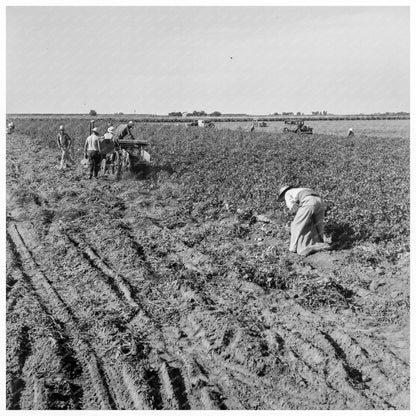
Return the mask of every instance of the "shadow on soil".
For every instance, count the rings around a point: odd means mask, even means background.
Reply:
[[[131,167],[131,175],[136,179],[141,180],[145,180],[150,179],[155,176],[159,173],[164,172],[170,175],[175,171],[170,164],[150,166],[146,165],[138,164]]]
[[[346,223],[336,222],[332,221],[327,224],[325,228],[325,232],[332,237],[332,249],[337,250],[343,249],[347,249],[351,248],[353,243],[356,239],[354,237],[354,230]]]

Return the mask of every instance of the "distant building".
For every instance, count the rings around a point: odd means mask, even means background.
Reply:
[[[186,117],[190,114],[188,112],[182,112],[182,117]]]

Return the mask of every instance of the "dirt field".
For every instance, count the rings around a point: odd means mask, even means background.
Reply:
[[[81,163],[66,171],[56,170],[60,155],[56,149],[21,133],[13,133],[7,140],[7,409],[409,409],[409,251],[404,249],[393,261],[368,262],[355,260],[376,249],[374,245],[363,242],[303,258],[287,253],[288,225],[277,225],[271,212],[263,216],[225,208],[220,215],[198,216],[201,211],[196,204],[189,206],[189,220],[180,216],[186,202],[169,170],[160,169],[146,181],[128,175],[118,182],[105,177],[90,181]],[[280,252],[286,253],[274,266],[290,273],[275,285],[258,284],[254,274]]]

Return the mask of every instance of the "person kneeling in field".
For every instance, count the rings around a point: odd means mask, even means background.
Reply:
[[[62,154],[61,156],[61,160],[59,168],[61,170],[65,169],[67,166],[67,162],[69,162],[73,165],[75,164],[70,155],[70,151],[72,142],[70,137],[69,136],[65,131],[64,125],[63,127],[62,124],[59,128],[59,132],[57,136],[57,142],[58,146],[61,150]]]
[[[92,134],[87,138],[84,147],[84,157],[88,158],[89,170],[89,179],[92,179],[93,175],[96,179],[98,176],[98,172],[100,168],[101,158],[101,151],[99,138],[98,133],[98,128],[94,127],[92,130]]]
[[[296,214],[291,224],[290,251],[298,254],[304,256],[320,251],[330,249],[330,245],[324,241],[324,228],[323,223],[325,211],[325,205],[318,193],[308,188],[299,188],[291,186],[284,186],[279,190],[278,202],[285,200],[286,205],[291,213]]]

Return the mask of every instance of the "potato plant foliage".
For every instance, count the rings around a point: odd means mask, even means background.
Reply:
[[[288,223],[291,218],[283,205],[277,203],[278,189],[285,184],[290,184],[311,187],[319,192],[327,203],[326,233],[332,236],[334,248],[348,248],[358,244],[369,243],[378,245],[377,255],[386,260],[394,261],[401,252],[409,251],[409,222],[410,210],[409,187],[409,138],[399,138],[354,137],[348,138],[329,135],[315,135],[302,137],[261,132],[251,133],[241,130],[187,128],[183,126],[150,123],[136,123],[134,129],[137,137],[150,143],[148,150],[152,157],[152,171],[144,185],[157,189],[167,197],[177,197],[181,209],[172,220],[171,226],[175,226],[175,220],[182,224],[187,221],[201,222],[218,219],[231,214],[238,214],[240,219],[249,223],[256,215],[265,214],[270,215],[278,230]],[[84,141],[88,134],[89,120],[68,118],[48,120],[22,119],[16,121],[20,132],[31,135],[40,145],[54,147],[59,124],[63,124],[75,143],[76,156],[81,158]],[[97,120],[96,124],[102,133],[106,130],[107,120]],[[237,233],[237,237],[244,238],[244,227]],[[167,187],[165,181],[167,177],[174,186]]]

